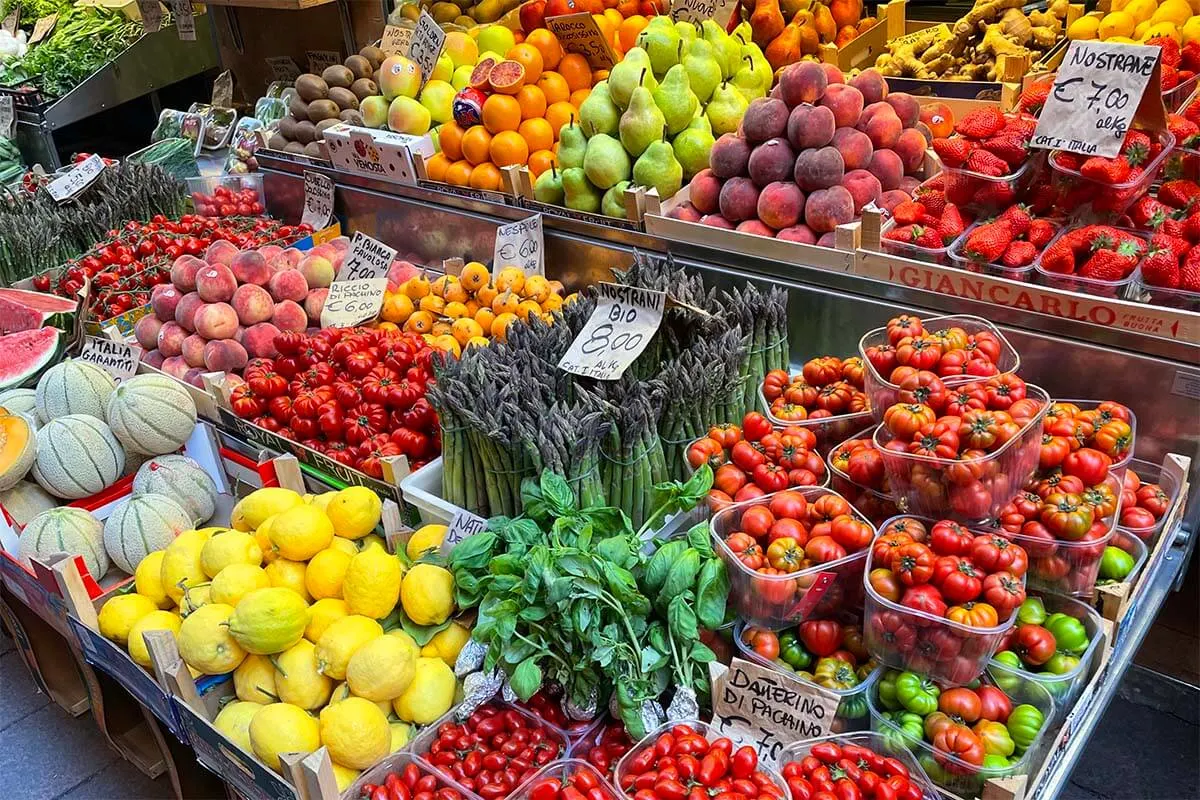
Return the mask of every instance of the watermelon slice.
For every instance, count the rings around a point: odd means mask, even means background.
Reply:
[[[0,334],[8,334],[23,331],[32,331],[47,325],[56,315],[73,313],[76,309],[76,303],[68,299],[49,294],[26,290],[10,288],[0,288]]]
[[[0,336],[0,389],[21,386],[34,381],[45,369],[56,361],[60,351],[62,333],[58,328],[45,327],[36,330],[24,331]]]

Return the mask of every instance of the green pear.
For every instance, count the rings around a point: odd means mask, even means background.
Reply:
[[[573,114],[569,123],[560,130],[559,145],[556,158],[558,166],[564,170],[571,168],[582,168],[587,145],[587,141],[582,128],[577,123]]]
[[[633,90],[641,84],[652,90],[657,87],[657,81],[651,72],[651,63],[646,51],[639,47],[633,47],[625,54],[622,60],[611,69],[608,79],[610,97],[617,106],[623,110],[628,107]]]
[[[715,140],[708,117],[702,114],[697,117],[680,133],[674,138],[672,145],[676,158],[683,170],[684,179],[689,182],[692,177],[709,166],[710,153]]]
[[[712,130],[715,136],[736,132],[748,105],[748,101],[734,85],[727,81],[718,86],[706,107],[705,112],[711,124]]]
[[[631,160],[622,143],[608,134],[601,133],[589,138],[583,165],[584,171],[589,181],[599,189],[606,190],[621,181],[629,179],[631,168]]]
[[[681,38],[669,15],[660,15],[652,18],[650,22],[638,35],[636,43],[648,53],[655,77],[664,75],[670,67],[678,61]]]
[[[564,200],[564,192],[562,184],[562,176],[555,166],[551,165],[550,169],[543,171],[536,180],[533,186],[534,199],[539,202],[556,205],[562,205]]]
[[[603,196],[601,202],[601,213],[607,216],[624,219],[628,217],[624,200],[625,190],[631,186],[631,181],[623,180],[608,189]]]
[[[656,189],[660,198],[665,199],[674,196],[682,187],[683,173],[682,167],[676,159],[671,144],[663,138],[650,144],[638,159],[633,168],[633,176],[635,184]]]
[[[712,19],[703,20],[702,26],[703,38],[711,44],[718,61],[721,66],[723,79],[729,80],[740,66],[740,52],[741,42],[733,39]],[[746,41],[751,40],[747,37]]]
[[[688,73],[691,89],[701,104],[707,103],[716,87],[723,78],[722,68],[715,56],[712,43],[699,38],[689,44],[681,62]]]
[[[742,46],[741,51],[742,56],[751,58],[751,70],[759,76],[759,81],[764,90],[761,96],[765,96],[771,88],[774,81],[774,72],[759,46],[752,42]]]
[[[698,99],[691,90],[688,72],[681,63],[670,68],[659,87],[652,93],[655,104],[662,113],[666,124],[668,135],[673,136],[683,130],[697,114],[700,105]]]
[[[581,167],[576,167],[562,170],[562,182],[564,193],[564,205],[568,208],[575,210],[595,213],[600,210],[601,194],[588,180],[584,171]]]
[[[628,108],[622,116],[619,125],[620,142],[632,157],[640,156],[650,143],[662,137],[666,122],[663,112],[656,106],[651,91],[644,86],[640,86],[634,89]]]
[[[697,39],[697,30],[695,25],[691,23],[682,21],[677,21],[674,26],[682,41],[686,45]]]
[[[767,90],[763,87],[760,76],[754,69],[752,60],[750,56],[743,56],[743,65],[735,74],[730,83],[740,91],[747,103],[757,98],[766,96]]]
[[[621,110],[612,100],[607,81],[600,81],[593,88],[579,108],[580,124],[586,136],[592,137],[600,133],[614,135],[618,133]]]

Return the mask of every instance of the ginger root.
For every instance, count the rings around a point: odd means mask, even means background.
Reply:
[[[1013,8],[1021,8],[1023,4],[1022,0],[988,0],[981,2],[977,1],[971,11],[954,24],[953,33],[955,37],[966,37],[972,35],[978,23],[995,21],[1004,11]]]
[[[1014,43],[1004,36],[999,25],[991,25],[976,49],[978,53],[990,54],[997,59],[1003,55],[1023,56],[1029,53],[1025,47]]]
[[[1033,29],[1030,21],[1019,8],[1007,9],[997,23],[1001,33],[1014,44],[1025,45],[1032,36]]]

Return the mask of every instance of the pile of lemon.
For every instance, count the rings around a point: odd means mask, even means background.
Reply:
[[[1155,37],[1168,37],[1182,45],[1192,41],[1200,41],[1200,0],[1112,0],[1107,13],[1099,11],[1082,16],[1068,27],[1067,38],[1073,40],[1094,40],[1123,43],[1139,43]]]
[[[416,559],[441,545],[447,527],[430,524],[414,533],[406,547],[407,562],[388,552],[376,530],[382,511],[378,495],[364,487],[351,487],[340,491],[306,496],[283,488],[262,488],[245,497],[233,508],[230,528],[211,527],[183,532],[166,549],[150,553],[136,568],[133,592],[112,597],[99,610],[100,634],[126,648],[135,662],[149,669],[151,662],[142,633],[165,629],[175,635],[181,657],[194,674],[232,674],[237,700],[222,708],[213,724],[239,745],[278,771],[280,754],[327,747],[342,789],[362,770],[407,744],[413,725],[428,725],[452,707],[457,687],[452,665],[471,632],[456,621],[437,633],[422,648],[400,627],[386,632],[381,621],[394,622],[398,608],[417,626],[442,626],[454,613],[454,581],[449,570]]]
[[[442,275],[431,281],[425,274],[410,278],[393,291],[386,292],[380,315],[383,321],[423,335],[432,346],[458,354],[467,346],[487,345],[490,339],[505,341],[508,326],[519,320],[526,321],[533,315],[539,315],[548,322],[553,322],[551,313],[576,296],[564,296],[564,285],[540,275],[527,275],[519,267],[504,267],[493,280],[487,267],[478,261],[464,264],[460,276]]]

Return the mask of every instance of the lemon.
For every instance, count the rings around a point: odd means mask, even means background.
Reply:
[[[275,667],[266,656],[251,654],[246,657],[233,673],[233,680],[237,697],[241,700],[262,704],[274,703],[277,698],[275,679]]]
[[[305,580],[306,564],[282,558],[277,558],[266,566],[265,571],[272,586],[287,588],[297,593],[307,602],[312,599],[307,590]]]
[[[455,676],[451,668],[439,658],[428,658],[422,657],[417,659],[413,680],[402,694],[393,700],[393,708],[397,716],[403,721],[422,725],[431,723],[447,712],[453,703],[456,686]]]
[[[269,530],[268,536],[274,548],[282,558],[297,561],[305,561],[330,545],[334,534],[334,529],[328,517],[318,508],[302,504],[281,513],[273,520]]]
[[[1114,37],[1127,37],[1131,36],[1136,26],[1134,18],[1126,11],[1119,11],[1109,13],[1103,17],[1099,25],[1098,34],[1102,42]]]
[[[187,664],[209,675],[218,675],[233,671],[246,658],[246,652],[231,635],[227,624],[235,609],[227,604],[208,604],[194,611],[184,619],[178,634],[178,643],[180,655]]]
[[[353,697],[358,697],[350,688],[347,682],[343,681],[335,686],[333,690],[328,704],[332,705]],[[391,706],[390,701],[378,701],[374,703],[387,718],[391,713]]]
[[[1181,28],[1182,43],[1187,44],[1196,41],[1200,41],[1200,16],[1194,16]]]
[[[246,752],[252,751],[249,729],[252,720],[256,713],[264,707],[264,703],[239,700],[229,703],[220,710],[213,722],[215,727]]]
[[[212,601],[236,606],[240,599],[254,590],[271,587],[270,580],[265,570],[259,566],[246,563],[233,563],[222,569],[212,580],[210,586],[210,597]]]
[[[372,544],[350,560],[342,587],[342,594],[353,613],[379,619],[383,618],[392,612],[400,595],[403,570],[400,561],[376,544]]]
[[[1164,0],[1153,13],[1150,17],[1151,23],[1171,22],[1179,26],[1185,25],[1192,15],[1191,8],[1187,0]]]
[[[192,530],[181,533],[165,548],[161,565],[160,580],[167,595],[177,604],[182,600],[185,586],[197,585],[206,581],[207,577],[200,563],[200,554],[204,545],[211,536],[206,530]]]
[[[406,545],[406,553],[411,560],[415,560],[427,551],[439,549],[449,528],[445,525],[437,524],[430,524],[421,527],[413,533]]]
[[[186,618],[193,612],[211,601],[211,583],[204,583],[194,586],[190,586],[185,590],[184,595],[180,602],[179,609],[181,617]]]
[[[328,502],[325,509],[337,535],[350,539],[359,539],[372,532],[380,522],[382,506],[381,500],[375,492],[367,488],[359,486],[351,486],[336,492]]]
[[[408,723],[400,722],[390,722],[389,725],[391,732],[391,753],[396,752],[407,745],[411,737],[412,727]]]
[[[334,684],[331,679],[319,673],[317,667],[316,646],[307,640],[302,640],[274,658],[274,683],[279,700],[310,710],[317,710],[329,701]]]
[[[260,709],[251,720],[248,731],[253,753],[276,772],[281,769],[279,757],[280,753],[300,752],[305,753],[313,751],[321,746],[319,722],[298,706],[286,703],[273,703]]]
[[[350,611],[345,601],[339,598],[324,598],[312,604],[309,609],[309,623],[304,632],[304,637],[315,644],[326,629],[333,621],[349,615]]]
[[[328,749],[331,759],[337,763],[356,769],[365,769],[383,758],[390,752],[391,734],[386,715],[373,703],[360,697],[350,697],[341,702],[327,706],[320,713],[319,731],[322,744]]]
[[[360,552],[367,549],[372,544],[377,544],[386,551],[388,550],[386,541],[381,535],[372,533],[374,534],[369,534],[358,541],[358,549]]]
[[[337,786],[339,792],[344,792],[354,783],[361,771],[348,767],[342,765],[335,762],[331,762],[333,772]]]
[[[166,630],[178,635],[182,620],[178,614],[172,611],[162,610],[157,610],[143,616],[132,625],[128,633],[128,648],[131,658],[140,665],[146,668],[152,668],[152,663],[142,634],[148,631]]]
[[[376,620],[360,615],[352,614],[332,622],[320,637],[316,646],[318,669],[322,674],[339,681],[345,679],[347,666],[351,658],[358,649],[369,641],[383,635],[383,628]]]
[[[298,593],[284,587],[270,587],[253,590],[239,601],[229,621],[228,631],[246,652],[266,655],[279,653],[291,647],[301,640],[308,621],[308,604]]]
[[[157,610],[157,605],[149,598],[136,593],[130,593],[113,597],[106,602],[99,612],[98,623],[101,635],[123,647],[127,646],[130,628],[143,617]]]
[[[1101,17],[1089,14],[1079,18],[1075,22],[1071,23],[1067,30],[1067,38],[1071,40],[1093,40],[1097,38]]]
[[[232,508],[230,515],[230,527],[236,530],[253,532],[254,528],[247,523],[240,502]]]
[[[424,657],[436,658],[440,658],[440,654],[435,646],[431,644],[427,644],[421,648],[420,655]]]
[[[388,701],[400,695],[412,681],[418,656],[418,649],[414,641],[401,631],[398,636],[395,632],[369,641],[357,650],[349,660],[346,672],[346,680],[354,694],[375,702]]]
[[[430,564],[416,564],[405,574],[401,587],[400,598],[405,612],[412,621],[418,625],[436,625],[448,620],[454,609],[454,584],[453,575],[445,568]]]
[[[312,505],[324,511],[337,492],[324,492],[318,495],[308,494],[304,495],[304,501],[308,504]]]
[[[1120,8],[1114,8],[1109,10],[1114,11],[1121,11],[1128,14],[1138,23],[1149,20],[1156,11],[1158,7],[1156,0],[1130,0]]]
[[[1177,43],[1182,43],[1182,37],[1179,29],[1175,23],[1167,21],[1163,22],[1152,23],[1144,33],[1143,40],[1159,37],[1164,37],[1172,39]]]
[[[139,563],[135,571],[135,586],[137,593],[149,598],[161,609],[169,608],[173,603],[172,599],[167,593],[162,582],[162,564],[165,551],[159,550],[150,553]]]
[[[329,548],[347,553],[352,556],[359,552],[359,547],[355,542],[349,539],[335,535]]]
[[[306,569],[305,582],[309,594],[315,599],[334,598],[341,598],[343,581],[352,556],[332,546],[313,555]]]
[[[256,541],[263,555],[263,563],[269,563],[279,557],[273,546],[269,537],[269,533],[271,526],[278,515],[275,515],[270,517],[261,524],[253,531]]]
[[[458,622],[452,622],[450,626],[434,635],[429,644],[436,649],[436,655],[453,668],[459,653],[470,637],[470,630]]]
[[[214,535],[204,544],[200,555],[201,567],[208,577],[213,578],[225,567],[231,564],[246,564],[257,566],[262,562],[262,552],[254,536],[246,532],[227,529]]]
[[[266,519],[303,503],[302,497],[294,491],[278,487],[267,487],[255,491],[240,501],[235,507],[231,516],[238,516],[246,526],[245,530],[255,530]]]

